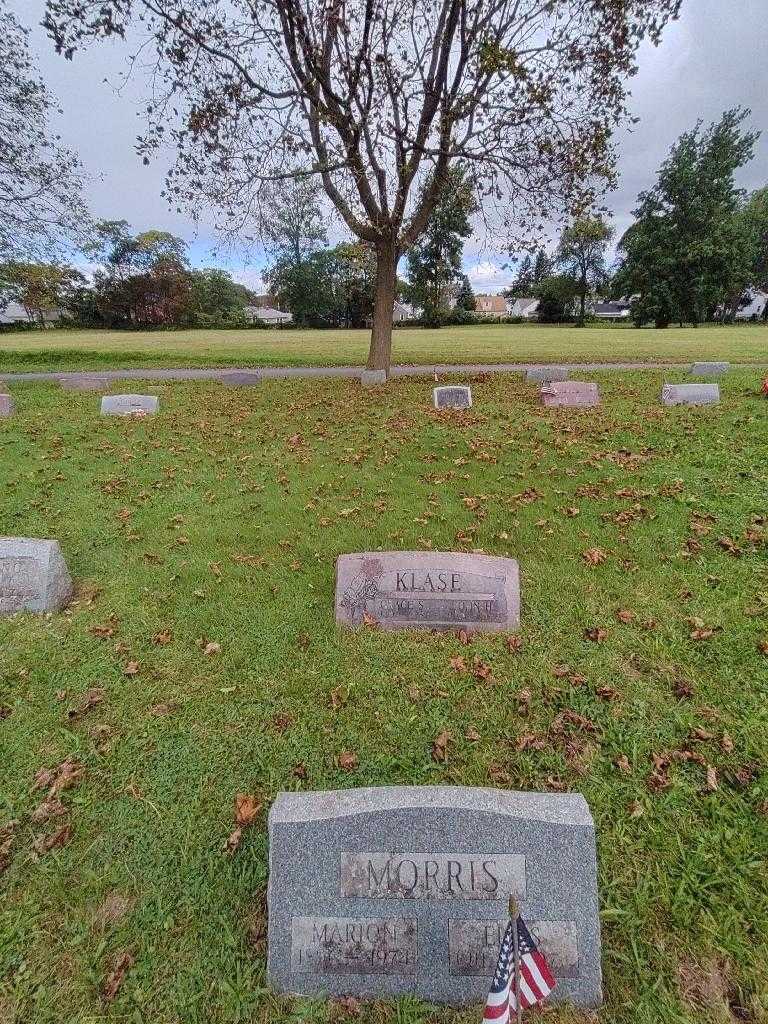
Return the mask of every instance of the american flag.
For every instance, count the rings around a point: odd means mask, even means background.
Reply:
[[[483,1024],[509,1024],[511,1015],[517,1011],[515,989],[513,933],[515,922],[510,920],[503,937],[496,969],[484,1012]],[[520,975],[520,1001],[522,1009],[526,1009],[543,1000],[553,989],[555,982],[544,955],[539,951],[522,918],[517,916]]]

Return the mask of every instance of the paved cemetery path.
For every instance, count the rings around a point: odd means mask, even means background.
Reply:
[[[241,367],[189,368],[138,368],[113,370],[41,371],[6,373],[0,372],[0,380],[9,383],[28,381],[68,381],[95,380],[108,382],[122,380],[155,380],[160,381],[213,380],[226,381],[234,375],[244,374],[251,375],[257,374],[266,379],[347,377],[358,378],[364,366],[304,366],[266,367],[246,366]],[[467,363],[466,364],[398,365],[392,367],[390,376],[442,376],[450,374],[523,372],[535,366],[549,365],[541,363],[497,363],[489,364]],[[554,365],[576,371],[690,369],[691,363],[653,362],[607,362],[575,363],[559,362]],[[732,367],[748,366],[758,371],[764,368],[761,364],[741,364],[731,363]]]

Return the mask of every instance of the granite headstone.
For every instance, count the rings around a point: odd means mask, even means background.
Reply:
[[[0,393],[0,418],[6,418],[11,416],[14,412],[15,408],[15,404],[12,396],[6,393]]]
[[[710,377],[717,377],[725,375],[730,369],[730,362],[697,362],[692,365],[691,374],[695,376]]]
[[[102,397],[101,406],[101,415],[126,416],[144,416],[156,413],[159,407],[158,396],[148,395],[124,394],[126,395],[110,395]]]
[[[567,381],[569,379],[570,371],[567,367],[559,366],[539,366],[529,368],[526,373],[526,381],[546,383]]]
[[[519,573],[517,561],[506,558],[457,552],[392,551],[347,554],[339,556],[337,565],[335,608],[336,622],[356,627],[366,622],[376,622],[381,628],[392,630],[411,628],[444,630],[462,627],[472,631],[502,631],[518,628],[520,616]]]
[[[360,380],[363,386],[372,386],[387,384],[387,374],[386,370],[370,370],[366,369],[361,372]]]
[[[585,799],[579,794],[526,793],[444,786],[422,786],[279,794],[269,814],[268,977],[277,991],[305,995],[326,994],[378,998],[408,994],[433,1002],[464,1005],[485,999],[495,968],[510,895],[517,897],[524,918],[549,961],[557,982],[549,1001],[568,1001],[580,1006],[597,1006],[601,1000],[601,973],[594,823]]]
[[[541,386],[540,393],[543,404],[547,407],[567,407],[586,408],[598,406],[600,402],[599,388],[597,384],[578,381],[553,382]]]
[[[717,404],[720,400],[719,384],[692,384],[664,384],[662,389],[661,398],[662,405],[666,406],[687,405],[700,405]]]
[[[435,409],[464,409],[471,408],[472,404],[472,397],[471,388],[467,386],[438,386],[433,389],[433,404]]]
[[[94,376],[76,376],[59,378],[59,382],[62,389],[73,391],[99,391],[104,389],[109,383],[108,379]]]
[[[44,612],[58,610],[66,604],[72,593],[72,581],[58,543],[54,540],[13,537],[2,537],[0,541],[0,614],[11,614],[22,611]]]
[[[252,386],[260,383],[262,379],[261,374],[255,371],[229,371],[222,374],[220,380],[225,384],[229,386]]]

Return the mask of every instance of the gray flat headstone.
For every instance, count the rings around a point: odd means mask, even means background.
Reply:
[[[59,378],[59,382],[62,389],[74,391],[99,391],[104,389],[108,383],[107,379],[94,376],[76,376],[78,377]]]
[[[222,383],[232,386],[252,386],[260,383],[262,379],[261,374],[255,371],[251,372],[242,372],[234,371],[222,374],[221,379]]]
[[[279,794],[269,814],[269,884],[268,979],[278,991],[303,995],[326,994],[378,998],[408,994],[433,1002],[464,1005],[485,999],[495,970],[510,894],[519,899],[523,917],[547,957],[557,982],[549,1001],[569,1001],[580,1006],[597,1006],[601,1000],[601,972],[594,822],[582,795],[526,793],[444,786],[374,788],[324,792]]]
[[[458,627],[489,632],[517,629],[520,617],[519,572],[517,561],[506,558],[457,552],[391,551],[339,555],[337,562],[335,608],[336,622],[356,627],[372,619],[383,629],[450,629]]]
[[[367,369],[362,371],[360,378],[361,383],[365,386],[369,386],[382,385],[387,383],[387,374],[385,370],[369,370]]]
[[[599,388],[597,384],[578,381],[569,381],[559,382],[555,381],[543,385],[540,392],[543,403],[546,407],[571,407],[584,408],[598,406],[600,402]]]
[[[666,406],[687,405],[700,405],[717,404],[720,400],[719,384],[692,384],[664,384],[662,389],[661,398],[662,405]]]
[[[22,611],[44,612],[58,610],[66,604],[72,593],[72,581],[58,543],[54,540],[11,537],[0,538],[0,614],[11,614]]]
[[[101,415],[126,416],[143,416],[157,413],[159,406],[159,400],[157,396],[147,395],[125,394],[127,395],[108,395],[102,397],[101,406]]]
[[[526,373],[526,381],[531,382],[535,382],[548,383],[556,381],[566,381],[569,379],[570,371],[567,367],[557,366],[542,366],[529,368]]]
[[[697,362],[692,365],[691,374],[695,376],[712,377],[717,377],[725,375],[730,369],[730,362]]]
[[[471,388],[467,386],[440,386],[433,389],[433,404],[435,409],[464,409],[471,408],[472,404],[472,397]]]
[[[15,409],[15,404],[12,396],[6,393],[0,393],[0,418],[6,418],[11,416]]]

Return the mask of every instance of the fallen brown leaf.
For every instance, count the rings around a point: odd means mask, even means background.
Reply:
[[[346,751],[339,754],[337,760],[338,766],[345,771],[353,771],[359,766],[359,758],[356,753]]]
[[[221,644],[217,642],[213,641],[207,643],[203,649],[203,654],[206,656],[210,656],[215,655],[221,653]]]
[[[522,637],[516,634],[507,636],[505,640],[507,648],[510,653],[518,653],[522,648],[523,644]]]
[[[263,802],[258,800],[254,795],[239,793],[235,797],[235,820],[237,825],[243,827],[251,825],[256,818],[263,807]]]
[[[431,751],[433,760],[437,762],[445,762],[447,759],[448,746],[452,739],[451,735],[447,730],[443,730],[438,735],[433,742]]]
[[[599,643],[604,641],[608,636],[608,630],[601,627],[589,627],[584,629],[584,637],[591,641]]]
[[[127,663],[123,670],[123,675],[129,677],[136,676],[139,672],[139,662],[134,660]]]
[[[615,759],[614,763],[619,770],[624,774],[631,774],[631,766],[627,756],[623,754]]]
[[[169,645],[172,641],[172,632],[170,628],[166,628],[153,635],[152,639],[152,643],[159,646]]]
[[[67,717],[70,721],[74,721],[86,714],[90,710],[95,706],[103,702],[105,695],[105,691],[100,688],[91,688],[85,694],[82,701],[76,706],[68,709],[67,713]]]
[[[616,613],[616,617],[618,621],[624,624],[628,624],[635,619],[635,613],[630,610],[624,609],[619,609]]]
[[[464,657],[461,655],[450,657],[450,666],[454,671],[463,672],[467,670],[467,666]]]
[[[72,837],[73,832],[72,825],[68,823],[62,826],[51,835],[38,837],[33,844],[35,849],[39,854],[44,854],[55,848],[60,848],[68,844]]]
[[[603,550],[599,548],[591,548],[586,550],[582,554],[582,559],[586,564],[594,566],[598,565],[606,561],[608,557],[607,553]]]
[[[108,974],[103,982],[101,992],[103,1001],[108,1003],[113,1001],[117,995],[125,979],[126,974],[134,963],[134,957],[127,951],[122,951],[113,960],[114,965],[112,969]]]

